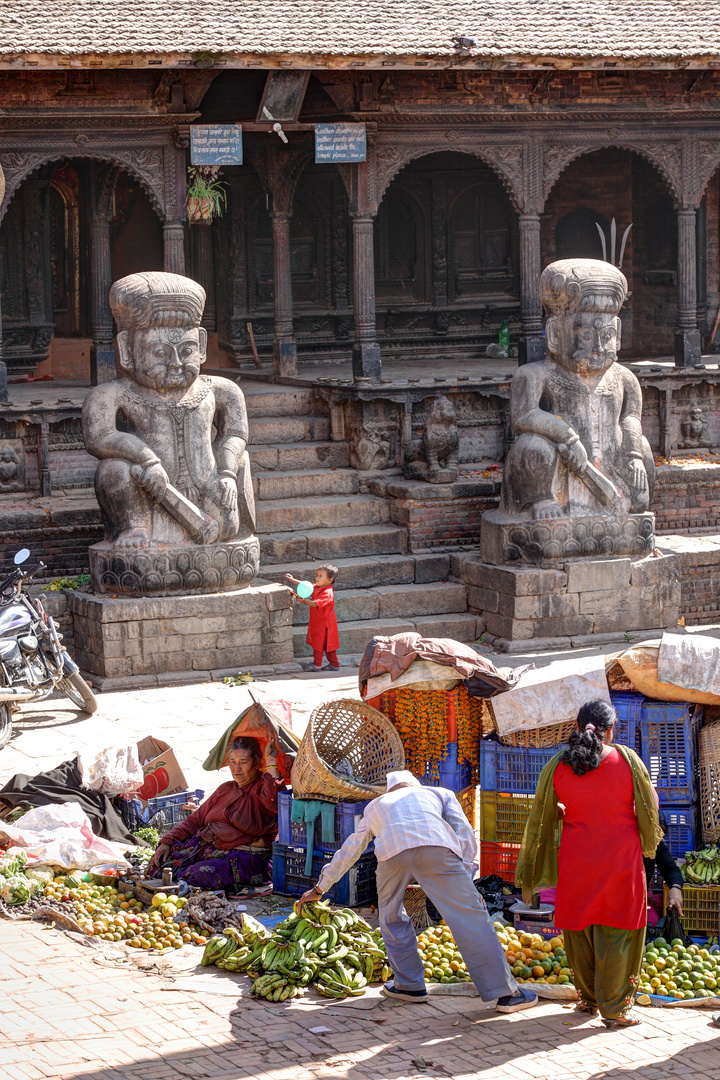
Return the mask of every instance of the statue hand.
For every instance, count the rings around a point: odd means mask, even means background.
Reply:
[[[581,441],[578,440],[564,450],[560,452],[560,456],[570,471],[578,474],[582,472],[588,461],[588,455]]]
[[[238,504],[238,496],[237,483],[235,479],[228,477],[220,477],[221,505],[231,512],[236,512]]]
[[[139,487],[156,500],[160,499],[165,493],[168,482],[168,476],[162,465],[158,463],[154,463],[144,468],[140,476],[135,478]]]
[[[643,461],[636,459],[632,459],[630,467],[630,479],[633,489],[639,494],[644,495],[648,495],[648,483],[647,474]]]

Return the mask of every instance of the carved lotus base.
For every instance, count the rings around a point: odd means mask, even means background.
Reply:
[[[533,520],[508,520],[498,511],[492,510],[483,515],[481,529],[481,553],[484,561],[496,565],[518,565],[551,566],[559,561],[582,558],[590,559],[615,558],[622,556],[641,558],[651,553],[655,544],[654,513],[648,512],[619,517],[613,515]]]
[[[148,596],[187,595],[228,591],[248,586],[258,574],[261,553],[257,536],[251,535],[240,540],[209,545],[190,544],[145,547],[137,549],[121,549],[105,541],[89,547],[90,568],[93,590],[98,593],[131,596]]]

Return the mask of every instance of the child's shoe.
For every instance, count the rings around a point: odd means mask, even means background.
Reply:
[[[306,663],[301,665],[303,670],[306,671],[319,672],[323,670],[321,666],[317,666],[313,663]]]

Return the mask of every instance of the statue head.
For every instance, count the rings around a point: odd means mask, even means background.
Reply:
[[[546,325],[547,350],[562,367],[580,374],[601,374],[616,361],[621,342],[621,322],[618,316],[628,292],[626,278],[619,269],[607,262],[577,258],[557,261],[547,266],[541,275],[540,292],[542,302],[549,316]]]
[[[205,302],[205,291],[197,282],[179,275],[162,272],[146,272],[127,276],[115,282],[110,290],[110,305],[118,328],[117,343],[120,365],[127,376],[140,385],[160,392],[186,389],[194,383],[206,358],[207,334],[200,325]]]
[[[456,412],[452,403],[448,397],[444,395],[440,395],[432,399],[427,412],[427,419],[430,423],[449,426],[456,423]]]

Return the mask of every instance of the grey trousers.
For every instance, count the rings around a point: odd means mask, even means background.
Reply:
[[[517,992],[517,987],[483,901],[478,894],[471,877],[459,856],[444,847],[428,846],[406,850],[387,860],[378,862],[377,875],[380,925],[397,989],[420,990],[425,988],[424,966],[418,950],[416,933],[403,906],[404,893],[409,883],[416,881],[441,914],[448,926],[481,998],[490,1001]]]

